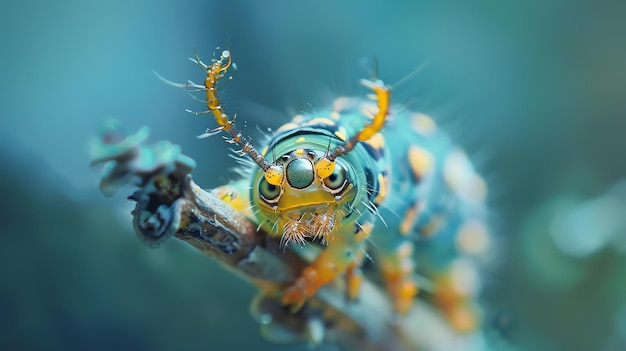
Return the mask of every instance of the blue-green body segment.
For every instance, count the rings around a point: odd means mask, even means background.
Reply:
[[[431,280],[432,300],[448,318],[452,326],[462,331],[471,330],[480,325],[480,310],[475,302],[481,284],[479,270],[489,253],[490,237],[484,225],[486,186],[462,150],[427,116],[404,109],[391,109],[383,129],[373,137],[356,145],[353,150],[337,159],[337,168],[345,170],[346,181],[340,193],[335,193],[320,179],[313,179],[305,172],[315,165],[316,160],[360,131],[378,111],[376,102],[354,98],[338,98],[328,111],[308,116],[296,116],[293,121],[281,127],[271,136],[262,152],[270,160],[276,159],[288,169],[293,159],[292,171],[287,171],[285,185],[273,189],[280,201],[268,200],[259,191],[273,195],[259,184],[263,182],[263,171],[252,167],[248,179],[223,187],[221,194],[235,206],[243,209],[252,208],[251,216],[270,234],[288,237],[286,241],[305,243],[302,239],[319,241],[329,245],[314,265],[316,274],[323,274],[325,267],[346,273],[349,288],[357,285],[355,275],[364,256],[371,256],[386,284],[388,292],[398,313],[406,313],[420,287],[415,284],[415,272]],[[314,190],[301,189],[309,184]]]

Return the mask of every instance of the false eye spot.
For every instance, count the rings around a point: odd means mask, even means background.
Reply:
[[[345,168],[337,165],[332,173],[327,177],[323,181],[325,186],[329,189],[334,193],[337,193],[343,190],[343,189],[347,183],[347,177]]]
[[[281,190],[279,186],[268,183],[264,178],[262,178],[259,184],[258,190],[261,197],[267,201],[269,201],[274,200],[278,198],[281,192]]]

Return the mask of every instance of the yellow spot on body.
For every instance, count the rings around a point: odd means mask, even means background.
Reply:
[[[328,118],[318,117],[319,118],[314,118],[307,122],[306,124],[308,125],[312,125],[321,124],[333,126],[337,124],[332,120]]]
[[[429,172],[432,167],[433,159],[431,154],[427,151],[422,148],[415,145],[410,145],[408,152],[408,159],[410,167],[416,179],[422,179],[427,172]]]
[[[458,296],[476,296],[479,292],[481,288],[482,282],[475,263],[470,258],[457,258],[452,262],[450,273],[452,291]]]
[[[246,196],[241,196],[239,188],[230,184],[226,184],[218,187],[212,190],[211,193],[224,202],[228,204],[234,208],[239,211],[246,212],[246,216],[248,211],[247,209],[250,205]]]
[[[346,271],[347,293],[349,299],[354,300],[358,297],[360,289],[363,279],[363,275],[361,269],[359,268],[364,256],[364,251],[358,251],[355,255],[354,261],[349,265]]]
[[[301,123],[305,120],[305,116],[301,114],[297,115],[292,118],[292,123],[296,123],[297,124]]]
[[[488,188],[484,179],[476,174],[474,174],[468,187],[464,189],[464,191],[459,194],[461,198],[470,203],[480,203],[484,202],[488,192]]]
[[[361,230],[355,235],[355,239],[357,243],[362,241],[368,238],[374,226],[372,222],[366,222],[361,224]]]
[[[300,137],[294,142],[299,143],[301,143],[307,140],[306,139],[305,137]]]
[[[347,134],[345,128],[341,127],[339,127],[341,128],[334,133],[340,140],[345,141],[347,140]]]
[[[261,154],[262,156],[266,156],[266,154],[268,150],[268,146],[266,146],[262,149]]]
[[[443,224],[445,220],[443,219],[445,218],[440,215],[435,215],[430,221],[421,228],[420,233],[425,237],[430,237],[436,234]]]
[[[450,319],[450,323],[454,329],[461,333],[466,333],[471,331],[477,328],[478,324],[478,313],[472,306],[467,304],[463,304],[454,307],[448,314],[448,318]]]
[[[338,97],[333,103],[333,108],[332,106],[333,111],[338,112],[340,112],[346,109],[349,104],[351,100],[350,98],[346,97]]]
[[[413,243],[409,241],[404,241],[397,249],[390,253],[379,257],[379,264],[381,268],[381,272],[388,292],[391,298],[395,311],[401,314],[406,314],[410,308],[414,299],[418,292],[418,288],[412,278],[414,270],[413,250],[414,248]]]
[[[388,186],[388,178],[381,173],[379,173],[378,178],[379,186],[379,190],[378,194],[374,200],[374,203],[379,204],[381,204],[384,200],[386,198]]]
[[[490,238],[489,233],[485,225],[480,221],[474,219],[463,224],[456,236],[456,245],[459,251],[472,256],[481,256],[487,253],[490,246]]]
[[[403,235],[408,235],[416,222],[418,217],[420,208],[420,203],[416,202],[406,211],[403,219],[401,223],[399,228],[399,232]]]
[[[304,149],[297,149],[294,151],[296,155],[300,156],[304,155]],[[298,140],[295,142],[301,142],[305,140],[299,141]],[[304,139],[303,137],[302,139]]]
[[[487,192],[487,188],[486,184],[482,178],[476,174],[472,165],[464,152],[460,149],[456,149],[449,154],[445,161],[443,173],[444,179],[448,187],[464,201],[475,204],[482,202],[486,198]]]
[[[380,150],[384,148],[385,144],[385,140],[384,136],[380,133],[375,133],[371,138],[366,141],[365,142],[376,149]]]
[[[467,179],[473,175],[473,171],[465,153],[459,149],[456,149],[447,156],[444,166],[444,178],[449,188],[453,190],[459,189]]]
[[[471,296],[476,294],[480,284],[480,279],[470,261],[457,259],[451,264],[449,270],[435,278],[435,292],[434,297],[435,303],[443,312],[447,319],[454,329],[460,332],[467,332],[477,327],[479,312],[474,304],[469,300]]]
[[[277,129],[277,132],[280,132],[294,129],[298,127],[299,127],[299,125],[295,123],[290,122],[283,125]]]
[[[411,125],[414,130],[419,133],[423,135],[427,136],[435,132],[437,127],[436,123],[433,119],[426,115],[421,113],[415,113],[411,115]]]

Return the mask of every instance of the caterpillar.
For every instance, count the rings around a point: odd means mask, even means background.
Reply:
[[[487,186],[464,152],[427,115],[391,105],[391,88],[379,79],[360,81],[363,86],[373,92],[373,99],[338,97],[328,109],[313,115],[298,115],[275,131],[260,152],[253,145],[251,139],[240,132],[220,101],[220,83],[235,67],[229,50],[224,50],[217,59],[214,54],[210,64],[206,64],[196,55],[190,59],[206,72],[205,84],[180,84],[161,79],[174,86],[206,94],[207,110],[193,114],[212,114],[219,127],[207,130],[203,138],[223,131],[229,135],[227,141],[240,146],[237,155],[250,158],[254,163],[243,178],[214,189],[213,193],[240,211],[244,212],[266,232],[280,238],[281,245],[308,245],[313,242],[323,245],[323,250],[282,293],[281,302],[296,311],[323,286],[340,276],[345,276],[348,298],[357,299],[362,276],[361,267],[365,257],[370,257],[380,273],[396,313],[407,314],[419,289],[428,290],[433,303],[442,311],[453,327],[460,331],[473,330],[481,324],[481,311],[476,301],[481,285],[480,268],[489,253],[490,235],[484,221]],[[416,284],[416,269],[429,280],[430,284]]]

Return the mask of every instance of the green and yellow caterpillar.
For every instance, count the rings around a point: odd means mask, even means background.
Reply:
[[[395,107],[390,102],[391,89],[380,80],[362,80],[361,84],[375,93],[375,100],[340,97],[325,111],[310,115],[299,115],[275,131],[260,152],[239,130],[220,102],[218,84],[234,66],[230,53],[227,49],[207,65],[197,55],[192,60],[206,72],[205,84],[168,84],[205,93],[208,110],[194,114],[212,114],[219,126],[207,132],[204,137],[224,131],[230,135],[228,141],[241,147],[237,154],[253,160],[244,178],[213,190],[221,199],[243,212],[267,233],[280,237],[282,245],[307,245],[312,241],[323,245],[323,251],[302,272],[297,280],[282,292],[280,301],[297,309],[321,287],[344,274],[349,298],[357,298],[362,277],[360,267],[365,257],[371,257],[381,275],[396,312],[406,314],[419,290],[414,278],[416,269],[431,281],[432,301],[446,316],[453,327],[460,331],[472,330],[480,326],[481,313],[476,300],[481,284],[480,267],[487,256],[491,242],[484,220],[487,188],[464,152],[426,115]]]

